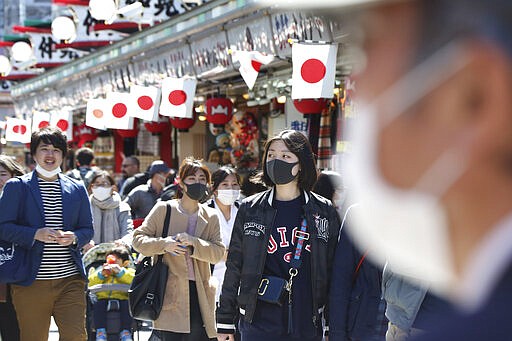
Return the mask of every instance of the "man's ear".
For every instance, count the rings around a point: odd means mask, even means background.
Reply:
[[[469,49],[472,59],[462,80],[466,83],[461,85],[462,91],[461,96],[462,104],[461,108],[465,114],[466,123],[470,126],[474,133],[474,140],[472,146],[473,156],[480,159],[487,158],[490,163],[501,158],[498,154],[504,152],[512,156],[512,67],[509,56],[505,51],[490,43],[478,41],[470,44]]]

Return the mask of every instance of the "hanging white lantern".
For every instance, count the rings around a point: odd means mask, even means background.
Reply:
[[[116,16],[117,9],[114,0],[89,0],[89,10],[92,17],[97,20],[106,21],[111,21],[112,18]]]
[[[12,68],[9,58],[3,55],[0,55],[0,73],[2,76],[6,76],[11,72]]]
[[[125,19],[140,18],[141,18],[143,13],[143,8],[144,10],[142,3],[137,1],[129,5],[123,7],[118,10],[117,14],[122,15]]]
[[[14,43],[12,47],[11,48],[11,55],[14,60],[18,62],[25,62],[29,60],[30,60],[33,55],[33,51],[31,45],[23,41],[19,41],[15,43]]]
[[[74,21],[70,18],[66,16],[59,16],[54,19],[51,25],[52,34],[55,40],[59,41],[63,40],[67,42],[72,42],[76,37],[76,25]]]

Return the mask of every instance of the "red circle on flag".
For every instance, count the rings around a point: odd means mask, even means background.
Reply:
[[[153,105],[154,104],[152,98],[148,96],[144,95],[138,98],[137,102],[140,108],[144,110],[149,110]]]
[[[320,81],[325,77],[326,71],[326,67],[323,62],[317,59],[307,59],[303,64],[301,68],[301,75],[305,82],[310,83],[316,83]]]
[[[125,116],[127,112],[127,108],[125,104],[121,103],[116,103],[112,108],[112,112],[113,116],[117,118],[121,118]]]
[[[38,126],[39,129],[45,128],[45,127],[49,126],[49,122],[48,121],[44,121],[44,120],[40,122]]]
[[[94,117],[98,118],[98,119],[103,117],[103,111],[99,109],[94,109],[92,112],[92,113]]]
[[[16,133],[25,134],[26,130],[27,130],[25,125],[17,125],[13,127],[13,131]]]
[[[176,106],[181,105],[186,102],[187,99],[187,95],[185,91],[181,90],[175,90],[171,92],[168,97],[170,103]]]
[[[261,68],[262,64],[262,63],[259,62],[254,60],[251,60],[251,64],[255,71],[259,72]]]
[[[58,128],[62,131],[67,131],[69,124],[67,120],[61,119],[56,123],[58,124],[56,124]]]

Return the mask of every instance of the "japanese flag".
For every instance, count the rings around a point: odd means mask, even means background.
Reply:
[[[7,141],[11,141],[25,143],[31,143],[31,124],[30,119],[26,120],[17,118],[7,117],[6,120],[7,121],[6,128],[6,137],[5,135]]]
[[[105,122],[105,118],[107,110],[108,103],[106,99],[97,98],[99,99],[90,99],[87,101],[86,116],[86,125],[93,128],[104,130],[106,129]]]
[[[269,64],[274,59],[274,55],[265,55],[260,52],[256,51],[248,51],[232,50],[232,57],[234,62],[239,62],[240,64],[239,72],[250,90],[253,88],[259,73],[261,66]]]
[[[158,121],[159,103],[160,103],[161,91],[159,88],[151,86],[144,87],[144,86],[133,85],[130,89],[130,99],[134,102],[133,107],[133,111],[131,114],[135,117],[148,121]]]
[[[162,98],[160,108],[160,115],[173,117],[188,118],[193,118],[193,106],[196,89],[197,81],[195,78],[186,77],[182,78],[177,78],[167,77],[162,82]]]
[[[293,43],[292,48],[292,61],[293,65],[292,84],[292,99],[315,98],[331,98],[333,95],[333,90],[335,82],[336,57],[337,53],[337,44],[327,44],[326,45]]]
[[[34,112],[34,113],[32,117],[32,132],[38,131],[38,130],[48,126],[50,125],[50,114],[46,112],[38,112]]]
[[[70,110],[63,109],[56,111],[52,111],[50,119],[50,125],[59,129],[65,134],[68,141],[73,139],[73,135],[72,133],[73,129],[72,124],[72,113]]]
[[[131,95],[127,93],[112,92],[107,94],[107,110],[105,114],[105,124],[106,128],[119,129],[127,130],[128,129],[133,129],[134,124],[133,109],[133,102],[131,99]]]

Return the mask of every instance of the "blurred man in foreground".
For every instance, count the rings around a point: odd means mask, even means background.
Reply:
[[[365,207],[360,214],[354,214],[350,223],[351,231],[364,249],[371,248],[398,271],[431,281],[433,290],[455,301],[462,313],[437,323],[435,335],[424,335],[424,340],[507,340],[512,334],[509,312],[512,300],[512,161],[512,2],[507,0],[418,0],[400,1],[368,1],[349,17],[354,23],[351,46],[364,52],[365,65],[362,72],[356,76],[359,118],[351,129],[354,148],[347,167],[349,198]],[[344,2],[327,2],[331,19],[346,24]],[[339,15],[332,14],[337,7]]]

